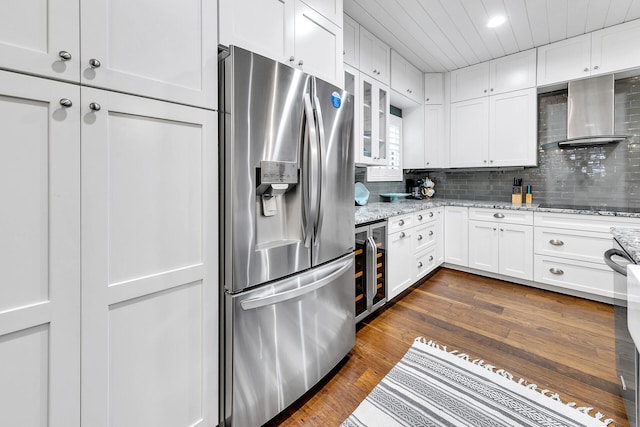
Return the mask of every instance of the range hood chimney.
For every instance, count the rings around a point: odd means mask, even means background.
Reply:
[[[544,144],[542,148],[569,148],[586,147],[596,145],[604,145],[619,142],[628,138],[628,135],[614,135],[614,74],[609,74],[601,76],[569,82],[568,87],[567,139],[562,141]]]

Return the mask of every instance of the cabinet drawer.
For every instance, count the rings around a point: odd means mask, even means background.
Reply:
[[[431,209],[429,210],[425,210],[413,213],[413,224],[415,225],[419,225],[423,223],[434,221],[436,220],[436,214],[435,209]]]
[[[614,297],[614,274],[612,270],[605,265],[596,264],[554,257],[550,257],[539,255],[535,255],[534,260],[534,281],[583,292],[609,297]]]
[[[636,227],[640,226],[640,218],[631,218],[611,216],[582,214],[555,213],[551,212],[536,212],[534,216],[534,222],[536,227],[554,227],[584,231],[590,231],[606,233],[610,232],[611,227]]]
[[[389,234],[408,229],[413,226],[413,214],[409,214],[405,215],[400,215],[388,218],[388,232]]]
[[[540,227],[535,227],[534,237],[535,253],[541,255],[560,257],[596,263],[600,264],[604,264],[603,253],[612,247],[612,237],[610,233],[602,233],[564,229],[559,229]]]
[[[432,245],[432,247],[425,251],[415,255],[414,274],[415,278],[417,279],[422,277],[434,269],[437,265],[436,247]]]
[[[436,240],[436,222],[432,222],[423,225],[417,226],[412,230],[413,251],[416,252],[420,251],[434,244]]]
[[[490,221],[500,223],[520,224],[525,225],[533,225],[533,212],[531,211],[520,210],[498,209],[474,208],[469,208],[469,220]]]

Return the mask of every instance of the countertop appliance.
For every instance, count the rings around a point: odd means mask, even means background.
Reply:
[[[614,272],[614,295],[620,295],[625,297],[614,300],[614,319],[616,358],[616,368],[620,381],[620,385],[630,426],[637,426],[638,416],[638,368],[639,358],[638,351],[631,334],[629,327],[629,301],[633,294],[628,291],[627,276],[628,266],[633,264],[633,258],[626,252],[614,238],[614,248],[607,250],[604,255],[605,262]],[[612,258],[616,257],[618,261]]]
[[[231,47],[220,55],[221,198],[222,278],[224,285],[224,327],[225,425],[236,427],[260,426],[291,404],[329,372],[355,344],[354,292],[354,206],[353,96],[341,89],[291,67],[237,47]]]

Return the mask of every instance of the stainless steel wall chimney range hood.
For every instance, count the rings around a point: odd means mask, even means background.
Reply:
[[[616,143],[626,139],[629,135],[614,135],[614,74],[609,74],[568,83],[567,139],[562,141],[544,144],[542,149],[557,148],[573,148]]]

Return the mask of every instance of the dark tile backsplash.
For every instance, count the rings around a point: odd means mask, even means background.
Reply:
[[[486,171],[482,170],[442,170],[404,173],[405,179],[430,177],[436,184],[436,198],[472,199],[510,202],[513,178],[522,178],[524,186],[531,185],[534,203],[572,204],[640,208],[640,76],[615,81],[615,134],[634,135],[630,140],[611,145],[585,148],[538,150],[538,167]],[[538,139],[539,145],[566,138],[567,94],[566,90],[539,95]],[[379,194],[389,192],[406,192],[405,182],[365,182],[365,168],[356,168],[355,180],[364,183],[371,193],[370,202],[380,201]]]

